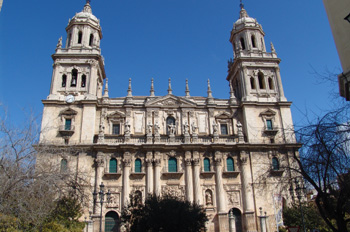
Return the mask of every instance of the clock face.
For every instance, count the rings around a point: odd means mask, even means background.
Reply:
[[[74,96],[73,95],[70,95],[66,96],[66,102],[69,103],[73,103],[74,101]]]

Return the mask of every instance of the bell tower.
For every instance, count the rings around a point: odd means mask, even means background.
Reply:
[[[100,24],[98,19],[92,14],[92,10],[89,1],[87,1],[82,11],[78,13],[70,20],[66,29],[67,34],[65,46],[62,46],[62,36],[59,40],[55,52],[52,56],[54,62],[50,93],[47,100],[56,100],[65,101],[68,96],[76,101],[83,100],[95,100],[102,97],[103,80],[105,79],[104,61],[101,54],[100,41],[102,38],[102,33]]]
[[[239,6],[241,7],[239,19],[234,24],[231,32],[230,41],[233,46],[234,60],[229,62],[229,63],[227,80],[231,83],[237,99],[242,102],[248,101],[263,102],[271,102],[286,101],[284,94],[280,75],[279,66],[280,60],[271,42],[271,52],[267,52],[264,38],[265,34],[261,26],[256,19],[249,17],[247,12],[244,8],[243,3]]]

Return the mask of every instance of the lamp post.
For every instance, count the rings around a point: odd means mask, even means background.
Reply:
[[[97,202],[97,195],[99,196],[100,210],[100,223],[99,232],[102,232],[102,214],[103,204],[105,203],[109,203],[111,199],[111,193],[109,189],[106,194],[104,191],[105,185],[101,181],[100,190],[97,194],[96,189],[93,193],[93,196],[94,202]],[[107,195],[107,201],[105,201],[105,195]]]
[[[303,231],[306,232],[305,224],[304,220],[304,216],[301,202],[301,199],[304,193],[305,189],[305,187],[300,186],[299,182],[297,181],[299,180],[295,180],[295,188],[294,190],[292,184],[289,190],[290,191],[292,196],[293,196],[293,194],[295,190],[299,203],[300,210],[301,212],[303,228]]]

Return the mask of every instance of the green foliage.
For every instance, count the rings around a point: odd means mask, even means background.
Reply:
[[[188,201],[183,201],[171,196],[166,196],[160,197],[152,196],[147,198],[144,205],[137,197],[131,197],[129,206],[123,209],[121,219],[124,224],[128,225],[130,232],[156,232],[161,231],[172,232],[176,232],[180,231],[185,232],[196,232],[205,230],[205,223],[208,219],[203,208],[197,204],[193,204]]]
[[[6,232],[17,232],[21,231],[17,229],[18,225],[18,219],[12,216],[4,215],[0,213],[0,227],[1,231]]]
[[[60,231],[75,232],[82,231],[84,227],[84,222],[79,222],[78,218],[82,215],[81,212],[81,207],[78,200],[75,198],[67,197],[63,197],[57,201],[56,207],[52,212],[47,221],[43,226],[43,230],[49,232]]]
[[[332,231],[327,225],[321,217],[317,208],[314,204],[310,203],[308,204],[302,204],[302,208],[303,210],[305,227],[307,231],[312,231],[312,229],[318,229],[322,232],[330,232]],[[290,208],[286,208],[283,210],[284,224],[287,226],[298,226],[302,229],[302,218],[300,209],[299,205],[294,205]]]

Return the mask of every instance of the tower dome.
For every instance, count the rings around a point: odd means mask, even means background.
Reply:
[[[246,10],[242,7],[240,12],[240,16],[238,20],[234,23],[234,29],[238,29],[245,27],[254,27],[258,25],[261,27],[258,23],[256,19],[249,17],[249,16]]]
[[[91,19],[91,23],[93,23],[99,26],[99,21],[96,16],[95,17],[92,13],[92,10],[89,2],[87,2],[84,7],[82,11],[76,14],[71,21],[86,22],[90,21]]]

